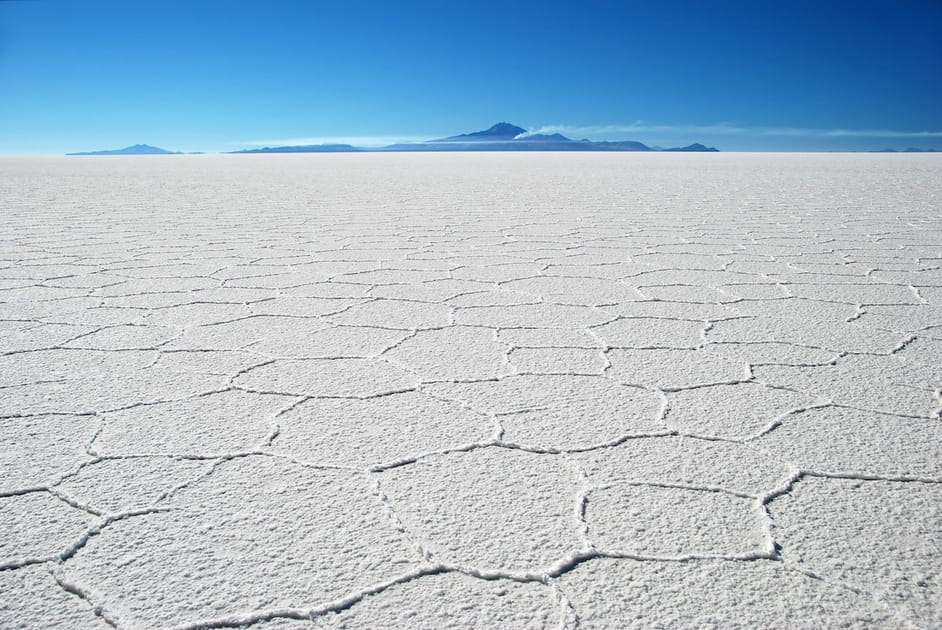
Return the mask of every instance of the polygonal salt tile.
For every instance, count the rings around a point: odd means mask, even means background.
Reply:
[[[700,488],[721,488],[735,493],[759,496],[779,487],[788,479],[790,472],[788,467],[770,458],[757,449],[730,442],[675,436],[630,439],[617,446],[572,454],[573,458],[583,466],[592,482],[596,484],[617,483],[623,481],[690,486]]]
[[[684,348],[696,348],[703,340],[703,331],[708,327],[705,323],[697,321],[687,321],[676,319],[654,318],[623,318],[592,328],[593,332],[611,347],[649,348],[653,347]]]
[[[503,328],[498,331],[497,336],[498,340],[512,346],[535,348],[543,347],[554,348],[600,348],[605,346],[598,339],[587,331],[570,329],[546,328]]]
[[[417,382],[408,372],[383,360],[375,359],[345,359],[281,359],[250,369],[234,379],[233,384],[238,387],[257,392],[285,393],[300,396],[361,398],[411,390],[415,388]]]
[[[789,265],[791,269],[803,272],[826,274],[857,276],[861,276],[866,277],[872,266],[867,264],[842,262],[826,263],[802,262],[800,260]]]
[[[152,364],[159,354],[152,351],[128,351],[116,352],[58,348],[5,355],[0,355],[0,387],[70,379],[100,373],[133,373]]]
[[[515,348],[508,356],[511,367],[522,373],[539,374],[564,374],[601,375],[607,365],[605,358],[598,349],[572,348]]]
[[[748,382],[728,385],[716,385],[668,393],[669,407],[666,417],[667,425],[685,434],[730,439],[743,439],[763,431],[784,414],[824,401],[804,394],[785,389],[773,388],[757,383]]]
[[[327,270],[309,269],[302,271],[290,271],[283,273],[237,278],[225,280],[225,288],[274,289],[283,289],[311,284],[329,280],[334,274]]]
[[[208,472],[212,465],[212,461],[189,460],[166,457],[136,457],[102,460],[86,466],[57,485],[59,489],[102,512],[115,513],[144,509],[152,506],[172,490]]]
[[[719,304],[737,301],[738,297],[712,287],[685,285],[668,285],[666,286],[647,286],[639,289],[644,296],[651,299],[683,303]]]
[[[248,348],[253,351],[275,357],[304,358],[373,357],[408,337],[408,333],[404,331],[362,326],[335,326],[296,336],[280,336],[263,339]]]
[[[890,270],[879,269],[873,272],[870,277],[880,282],[902,285],[906,285],[924,287],[934,286],[935,287],[942,287],[942,269],[936,268],[931,269],[916,269],[889,271]]]
[[[221,286],[198,290],[191,293],[195,301],[204,302],[231,303],[239,304],[250,303],[275,297],[280,293],[274,289],[264,288],[245,288]]]
[[[629,285],[640,287],[666,285],[689,285],[719,288],[725,285],[738,283],[768,285],[775,284],[771,280],[752,274],[747,274],[714,270],[678,269],[665,269],[644,272],[625,280]]]
[[[655,253],[644,253],[632,255],[632,260],[637,263],[651,265],[657,268],[669,269],[724,270],[728,264],[728,260],[719,257],[697,254],[675,253]]]
[[[713,321],[737,317],[738,315],[730,306],[721,304],[688,303],[656,300],[648,300],[621,304],[604,308],[614,316],[621,316],[627,318],[654,318],[699,321]]]
[[[47,629],[80,630],[110,630],[112,627],[96,614],[88,604],[59,586],[45,566],[27,566],[14,570],[0,571],[0,592],[4,593],[0,605],[0,627],[12,628],[41,627]]]
[[[170,263],[162,263],[154,266],[130,268],[122,265],[121,274],[138,278],[175,278],[198,277],[208,277],[225,265],[227,261],[223,260],[219,262],[208,261],[200,262]]]
[[[1,295],[5,302],[43,302],[43,307],[48,305],[44,303],[62,300],[68,298],[85,298],[89,293],[88,289],[74,288],[59,288],[34,285],[24,287],[12,288],[3,290]],[[52,305],[52,312],[63,312]]]
[[[337,280],[344,282],[376,285],[409,284],[448,279],[448,271],[440,271],[410,270],[390,269],[381,269],[361,272],[348,273],[337,276]]]
[[[147,322],[154,325],[170,326],[180,328],[188,328],[196,326],[229,321],[245,318],[253,313],[247,305],[240,304],[202,302],[179,305],[152,310],[146,317]]]
[[[192,455],[221,454],[249,450],[261,444],[272,430],[271,418],[293,401],[290,397],[229,390],[179,401],[138,406],[105,414],[103,427],[95,440],[94,447],[102,455],[148,454],[188,454]]]
[[[914,482],[910,483],[819,478],[803,478],[789,492],[774,499],[768,506],[774,523],[773,535],[781,545],[784,560],[799,569],[812,572],[827,580],[850,585],[873,594],[875,598],[904,613],[913,625],[921,627],[938,627],[942,622],[942,585],[938,581],[939,525],[942,521],[942,485]]]
[[[489,283],[482,283],[466,280],[445,279],[406,285],[382,285],[374,287],[370,292],[371,296],[383,298],[432,302],[440,302],[456,300],[460,296],[478,291],[486,290],[494,286]]]
[[[464,326],[453,326],[447,328],[421,331],[386,352],[384,356],[415,371],[423,381],[488,379],[495,377],[508,369],[505,360],[506,345],[496,341],[494,331],[483,328]]]
[[[409,330],[447,326],[450,320],[450,308],[445,305],[411,301],[388,299],[382,299],[355,306],[341,313],[330,317],[331,321],[352,326],[369,326]]]
[[[887,332],[863,326],[854,322],[849,323],[826,320],[816,321],[812,326],[802,319],[788,318],[771,318],[758,317],[720,321],[715,323],[706,333],[707,342],[778,342],[817,347],[840,352],[865,352],[881,354],[889,353],[907,338],[901,333]]]
[[[384,493],[407,530],[414,533],[425,547],[440,561],[475,567],[480,570],[533,570],[550,565],[582,547],[573,508],[578,486],[578,477],[561,457],[492,447],[423,458],[410,465],[391,469],[377,475]]]
[[[934,417],[939,404],[933,390],[939,384],[932,378],[920,378],[919,370],[911,369],[924,364],[907,363],[891,356],[877,357],[862,355],[851,355],[839,359],[836,365],[812,366],[759,366],[754,369],[756,378],[761,382],[806,392],[810,394],[826,398],[838,404],[880,412],[926,417]]]
[[[370,289],[368,285],[331,281],[303,285],[279,290],[277,295],[299,298],[365,298]]]
[[[91,294],[98,297],[112,297],[156,293],[190,291],[213,288],[217,286],[220,282],[209,278],[192,277],[188,278],[155,278],[129,279],[121,283],[95,289]]]
[[[474,325],[501,328],[583,328],[610,320],[611,316],[603,311],[591,307],[553,304],[537,304],[533,305],[519,305],[472,307],[455,309],[455,321],[460,324]]]
[[[621,350],[615,349],[606,353],[612,366],[607,373],[610,377],[625,383],[650,386],[668,390],[711,384],[735,382],[750,378],[748,365],[740,361],[735,361],[700,350],[678,349],[641,349]]]
[[[314,333],[330,326],[327,321],[317,318],[311,318],[276,316],[253,316],[242,319],[218,324],[209,324],[188,329],[185,333],[165,346],[168,349],[235,350],[262,344],[274,351],[288,347]]]
[[[303,461],[326,465],[367,467],[487,440],[494,433],[494,426],[486,417],[463,408],[458,404],[438,400],[420,392],[408,392],[366,400],[332,399],[310,399],[277,418],[280,430],[270,450],[289,455]]]
[[[851,287],[870,284],[870,280],[865,276],[842,274],[822,273],[792,272],[776,273],[770,277],[788,287],[797,286],[835,286],[842,285]]]
[[[839,357],[839,353],[833,351],[787,343],[777,342],[713,342],[705,345],[703,350],[752,365],[822,365],[833,362]]]
[[[99,423],[98,419],[92,416],[46,415],[42,416],[0,418],[0,468],[4,471],[0,479],[0,492],[8,492],[43,485],[55,479],[89,458],[85,447],[94,435]]]
[[[789,284],[789,289],[793,295],[800,297],[852,304],[918,304],[919,300],[911,288],[904,286],[871,283],[867,284]]]
[[[734,272],[768,275],[773,275],[779,273],[788,273],[790,270],[787,263],[763,260],[736,260],[726,267],[726,270]]]
[[[16,353],[57,347],[61,346],[77,336],[92,332],[95,328],[85,325],[77,325],[60,323],[52,324],[38,324],[34,322],[28,327],[20,328],[0,337],[0,353]]]
[[[285,265],[263,264],[257,262],[245,265],[241,264],[227,267],[214,272],[212,276],[219,280],[227,280],[243,278],[250,278],[288,273],[292,270]]]
[[[486,259],[480,259],[478,263],[455,261],[465,265],[451,272],[454,278],[482,282],[503,282],[537,275],[543,270],[543,265],[525,262],[490,265],[486,264]]]
[[[766,516],[757,501],[720,491],[616,483],[593,491],[589,497],[585,514],[590,540],[601,553],[667,557],[690,556],[752,556],[772,553],[772,544],[765,527]]]
[[[96,522],[97,517],[75,508],[46,492],[31,492],[26,494],[0,497],[0,529],[5,533],[0,539],[0,569],[18,566],[23,563],[52,559],[65,550]]]
[[[63,345],[65,347],[87,349],[110,350],[145,350],[157,348],[177,336],[178,332],[171,328],[159,326],[135,325],[120,325],[100,329],[90,334],[79,337]]]
[[[688,629],[709,628],[746,629],[755,628],[899,628],[900,620],[866,595],[802,574],[772,560],[761,560],[749,562],[725,560],[697,560],[680,563],[601,558],[582,563],[556,581],[577,612],[581,623],[589,627],[608,628],[679,628]]]
[[[728,295],[739,298],[754,300],[770,300],[779,298],[792,297],[788,287],[791,285],[777,284],[765,284],[736,283],[716,285],[718,289]]]
[[[730,308],[742,315],[749,316],[780,318],[798,318],[812,320],[833,320],[843,322],[856,315],[857,311],[856,306],[842,303],[829,302],[792,297],[790,298],[763,300],[744,300],[731,305]]]
[[[342,298],[298,297],[284,295],[275,298],[254,303],[248,307],[254,315],[278,315],[308,317],[324,316],[339,313],[355,305],[364,303],[364,299]]]
[[[114,308],[102,306],[90,308],[72,313],[60,314],[49,317],[45,321],[92,327],[109,327],[121,325],[142,325],[147,323],[144,318],[147,312],[141,309]]]
[[[628,280],[632,277],[652,269],[652,266],[626,262],[610,262],[615,259],[606,259],[608,262],[591,265],[593,258],[578,256],[572,256],[562,259],[566,262],[547,264],[541,275],[546,276],[571,277],[579,277],[601,279],[612,281],[624,279]],[[586,264],[580,264],[580,260]]]
[[[136,405],[183,398],[206,392],[226,388],[225,377],[188,373],[172,373],[153,370],[146,371],[93,373],[62,381],[32,384],[8,388],[0,400],[0,415],[54,414],[59,413],[85,414],[106,411]]]
[[[176,291],[175,292],[143,294],[98,298],[94,299],[104,308],[131,309],[138,309],[144,312],[151,310],[186,305],[200,301],[202,292]],[[204,298],[207,303],[212,301]]]
[[[779,426],[754,442],[780,459],[803,469],[838,475],[878,475],[890,477],[912,477],[942,480],[942,424],[937,420],[910,418],[844,408],[833,407],[810,410],[788,416]]]
[[[440,628],[451,627],[486,630],[493,628],[546,628],[560,626],[560,607],[549,588],[534,582],[525,583],[509,580],[485,580],[458,573],[448,573],[421,577],[368,596],[351,607],[338,613],[330,613],[316,619],[319,628],[342,629],[365,628]]]
[[[62,567],[66,578],[86,590],[91,598],[102,605],[124,626],[155,628],[189,624],[248,611],[278,608],[310,608],[411,572],[419,566],[421,557],[383,515],[366,478],[346,472],[317,470],[270,457],[246,457],[224,462],[209,476],[177,493],[168,503],[172,510],[115,521],[94,537]],[[167,601],[187,601],[187,606],[167,606]]]
[[[519,375],[506,377],[496,382],[489,381],[473,383],[445,383],[426,386],[425,390],[437,396],[460,401],[483,413],[496,415],[504,429],[504,439],[509,442],[554,449],[586,448],[630,435],[648,434],[667,431],[660,419],[664,403],[658,394],[639,388],[621,385],[604,378],[588,376]]]
[[[248,352],[220,350],[168,350],[160,353],[157,359],[153,364],[153,369],[171,372],[196,373],[223,375],[231,375],[263,362],[266,357]]]
[[[540,302],[540,298],[531,294],[501,289],[486,291],[477,291],[473,293],[464,294],[449,300],[449,304],[456,307],[506,306],[511,305],[522,305],[535,304]]]
[[[594,278],[551,276],[542,276],[504,282],[501,286],[505,289],[531,294],[540,297],[547,302],[590,306],[626,302],[640,299],[639,293],[630,286],[614,281]]]
[[[880,306],[865,306],[858,320],[861,324],[875,328],[908,332],[917,332],[926,328],[939,325],[942,320],[942,306],[924,305],[926,304],[914,305],[895,304]]]

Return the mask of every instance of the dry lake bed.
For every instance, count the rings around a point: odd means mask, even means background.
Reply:
[[[847,154],[371,154],[0,159],[0,627],[49,629],[346,628],[940,628],[942,612],[942,156]]]

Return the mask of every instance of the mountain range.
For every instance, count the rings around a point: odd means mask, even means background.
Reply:
[[[575,140],[558,133],[550,134],[531,134],[525,129],[502,121],[485,130],[417,143],[394,144],[376,150],[383,151],[652,151],[656,150],[640,142],[634,141],[592,141],[587,139]],[[692,144],[685,147],[664,149],[670,151],[692,151],[715,152],[719,149],[707,147],[701,144]]]
[[[636,141],[592,141],[587,139],[575,140],[558,133],[548,134],[531,134],[525,129],[503,121],[484,130],[416,143],[403,143],[374,148],[364,148],[346,144],[293,145],[236,150],[228,153],[245,154],[290,153],[325,153],[370,151],[379,152],[431,152],[454,151],[661,151],[684,152],[715,152],[719,150],[696,143],[683,147],[656,149]],[[72,153],[66,155],[158,155],[179,153],[144,144],[138,144],[121,149]]]

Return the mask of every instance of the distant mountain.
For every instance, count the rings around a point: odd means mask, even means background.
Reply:
[[[253,149],[247,149],[229,152],[229,153],[240,154],[275,153],[325,153],[348,152],[360,152],[364,150],[348,144],[322,144],[320,145],[308,145],[268,147]]]
[[[525,129],[502,121],[494,125],[488,129],[429,141],[422,143],[396,144],[381,148],[380,151],[568,151],[650,151],[655,150],[640,142],[634,141],[592,141],[587,139],[575,140],[558,133],[548,134],[529,134]],[[682,148],[666,149],[672,151],[719,151],[699,144],[693,144]]]
[[[505,122],[501,122],[494,125],[487,130],[475,132],[434,140],[428,141],[428,143],[469,142],[480,142],[511,141],[518,136],[522,134],[526,134],[527,130]]]
[[[122,149],[85,152],[68,153],[65,155],[76,156],[111,155],[163,155],[180,154],[180,152],[175,152],[144,144],[136,144]]]
[[[663,149],[663,151],[674,152],[718,152],[719,150],[715,148],[711,147],[707,147],[699,143],[695,143],[684,147]]]

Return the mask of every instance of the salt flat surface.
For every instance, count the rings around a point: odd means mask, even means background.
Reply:
[[[942,628],[942,158],[933,155],[585,154],[496,153],[35,158],[0,158],[0,628],[52,628],[481,628]]]

